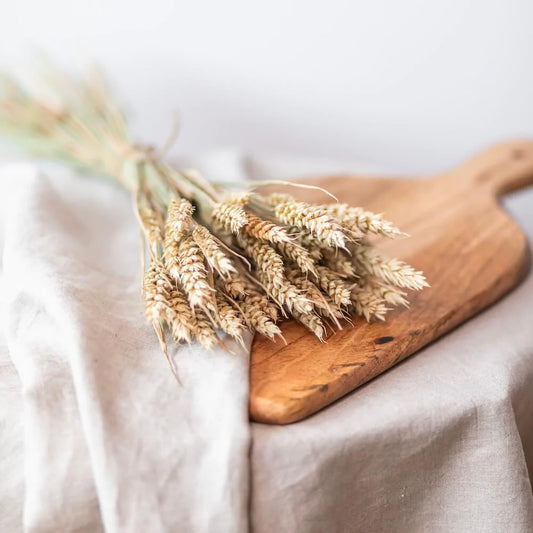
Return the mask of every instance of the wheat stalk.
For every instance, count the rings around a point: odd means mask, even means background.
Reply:
[[[359,207],[353,207],[346,204],[332,204],[324,207],[327,211],[336,217],[345,228],[352,232],[354,236],[362,237],[368,233],[372,233],[392,238],[400,236],[407,236],[401,231],[389,221],[385,220],[381,214],[375,214],[369,211],[365,211]]]
[[[269,306],[265,303],[266,297],[258,292],[252,292],[244,297],[242,304],[245,319],[250,328],[271,339],[278,335],[281,335],[281,331],[275,322],[275,320],[269,312]]]
[[[281,222],[289,226],[295,226],[300,229],[307,230],[315,236],[315,238],[329,246],[345,248],[346,243],[346,236],[344,231],[342,225],[338,223],[334,217],[328,214],[327,210],[320,206],[316,206],[301,202],[291,200],[274,203],[274,214]]]
[[[199,342],[207,349],[222,343],[224,334],[242,341],[246,328],[270,338],[282,335],[277,322],[285,317],[296,319],[321,340],[325,340],[327,328],[341,328],[355,313],[368,320],[383,319],[389,308],[408,304],[406,290],[420,290],[428,285],[422,273],[401,261],[384,257],[366,237],[371,234],[393,239],[404,234],[383,217],[360,208],[336,203],[314,205],[300,201],[287,194],[262,195],[248,190],[231,190],[206,181],[198,172],[179,170],[166,163],[154,149],[133,144],[123,115],[101,77],[79,80],[54,71],[50,77],[54,80],[59,107],[32,95],[13,79],[5,78],[0,87],[0,131],[41,156],[62,161],[115,180],[132,193],[149,258],[143,282],[144,305],[147,318],[153,325],[166,351],[165,332],[177,342]]]
[[[219,240],[210,233],[208,229],[201,225],[197,225],[192,232],[192,236],[196,244],[197,244],[210,266],[223,277],[226,277],[236,273],[235,265],[231,259],[223,249]]]
[[[189,300],[191,307],[198,307],[202,309],[209,309],[214,310],[214,298],[215,292],[214,288],[210,285],[205,264],[204,257],[199,246],[197,245],[192,236],[188,235],[178,245],[178,257],[177,268],[178,278]]]
[[[358,270],[364,275],[371,275],[390,283],[395,286],[414,290],[419,290],[429,286],[422,272],[416,270],[411,266],[400,260],[393,258],[387,258],[378,251],[367,245],[363,245],[354,249],[354,262]]]

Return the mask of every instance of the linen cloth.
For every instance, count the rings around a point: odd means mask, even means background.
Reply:
[[[7,166],[0,173],[6,199],[3,265],[4,322],[8,350],[21,381],[24,418],[24,468],[18,452],[10,458],[9,441],[1,457],[7,485],[3,485],[1,531],[18,531],[13,488],[22,484],[11,476],[24,472],[23,524],[27,531],[247,531],[249,428],[247,410],[247,351],[231,355],[219,349],[208,353],[197,346],[180,348],[178,366],[180,384],[175,379],[143,317],[140,289],[139,235],[127,193],[110,184],[52,169],[53,179],[29,165]],[[22,417],[19,406],[6,402],[3,426]],[[11,461],[15,462],[13,473],[7,473]]]
[[[0,355],[0,531],[134,531],[379,532],[524,532],[533,530],[533,502],[530,479],[533,469],[533,334],[531,327],[532,276],[501,302],[380,377],[309,419],[289,426],[250,425],[247,420],[248,354],[180,347],[175,356],[181,383],[175,381],[150,327],[145,324],[139,292],[140,277],[138,233],[127,194],[114,185],[49,166],[19,164],[0,169],[3,321],[5,336]],[[226,151],[200,158],[195,163],[209,178],[286,177],[315,172],[348,170],[348,166],[326,161],[243,157],[237,151]],[[533,239],[533,195],[527,190],[506,203],[528,234]]]

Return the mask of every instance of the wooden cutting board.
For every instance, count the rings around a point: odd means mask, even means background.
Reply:
[[[356,318],[354,328],[348,326],[322,343],[296,322],[285,322],[281,328],[288,345],[257,336],[252,346],[250,407],[251,419],[264,423],[285,424],[300,420],[319,410],[383,372],[466,320],[500,298],[520,282],[529,267],[528,243],[521,230],[497,203],[502,194],[533,183],[533,141],[515,141],[496,146],[451,172],[422,179],[391,179],[375,177],[336,176],[299,180],[326,188],[343,202],[382,213],[409,234],[410,238],[379,242],[380,248],[388,254],[402,259],[425,272],[431,287],[419,293],[410,293],[410,307],[389,312],[386,322],[368,323]],[[327,201],[323,193],[292,188],[291,193],[305,200],[321,203]]]

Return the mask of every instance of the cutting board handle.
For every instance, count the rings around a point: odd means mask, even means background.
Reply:
[[[487,190],[496,197],[533,184],[533,140],[515,140],[498,144],[486,150],[461,166],[453,173],[454,178],[468,184],[472,183]]]

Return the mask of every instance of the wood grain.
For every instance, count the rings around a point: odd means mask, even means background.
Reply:
[[[311,178],[303,181],[327,188],[343,202],[381,212],[412,236],[407,239],[380,242],[379,247],[390,255],[403,259],[425,273],[432,288],[410,295],[411,306],[407,309],[398,309],[388,314],[386,322],[369,324],[357,318],[354,325],[334,334],[325,343],[321,343],[296,322],[284,322],[282,329],[287,345],[279,341],[275,343],[258,336],[252,343],[250,413],[253,420],[266,423],[285,424],[300,420],[319,410],[378,375],[496,301],[518,284],[527,271],[529,263],[528,243],[522,231],[500,207],[498,199],[502,194],[533,183],[533,141],[514,141],[496,146],[451,172],[427,178],[411,179],[343,176]],[[295,195],[310,201],[325,202],[321,192],[306,190]]]

